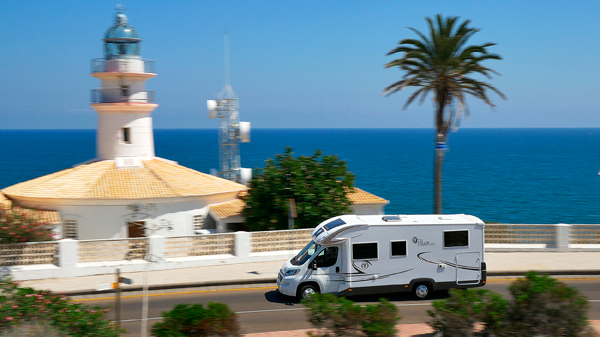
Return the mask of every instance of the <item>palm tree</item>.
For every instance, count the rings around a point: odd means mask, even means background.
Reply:
[[[502,60],[499,55],[487,53],[487,48],[496,44],[488,43],[481,45],[465,46],[468,39],[481,29],[468,27],[469,19],[460,25],[457,24],[457,17],[444,18],[440,15],[436,15],[436,26],[430,18],[426,18],[430,32],[429,38],[415,29],[408,27],[420,37],[420,39],[405,39],[399,42],[399,46],[392,50],[387,55],[402,53],[402,57],[385,64],[385,68],[398,67],[404,72],[401,80],[385,88],[383,93],[387,96],[408,87],[417,87],[419,88],[409,97],[402,109],[406,109],[416,98],[422,104],[429,93],[433,93],[435,105],[436,144],[434,177],[435,185],[435,199],[434,214],[442,214],[442,165],[448,132],[452,129],[457,130],[464,113],[468,118],[469,112],[465,97],[468,94],[482,100],[493,109],[494,105],[488,98],[488,89],[498,94],[501,98],[506,99],[499,90],[487,83],[475,79],[471,76],[480,74],[491,80],[490,72],[498,75],[498,73],[480,64],[487,59]]]

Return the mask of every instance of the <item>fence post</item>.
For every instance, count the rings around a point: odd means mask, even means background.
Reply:
[[[158,235],[154,234],[149,237],[149,252],[151,256],[151,260],[153,261],[157,261],[164,260],[166,254],[165,249],[165,237]]]
[[[557,224],[555,225],[556,231],[556,235],[555,239],[556,245],[557,250],[562,251],[568,250],[569,246],[571,225],[567,224]]]
[[[77,240],[69,239],[63,239],[58,241],[59,251],[58,265],[62,270],[63,275],[72,275],[76,271],[77,265],[79,258],[79,243]]]
[[[251,233],[243,231],[239,231],[234,233],[234,253],[237,258],[245,261],[249,259],[251,251]]]

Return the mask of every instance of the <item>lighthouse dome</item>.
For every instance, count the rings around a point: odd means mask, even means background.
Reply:
[[[141,40],[137,31],[134,27],[128,24],[128,19],[126,15],[122,13],[118,13],[115,17],[115,23],[106,32],[104,38],[105,45],[104,52],[106,59],[133,58],[140,58],[141,54]]]

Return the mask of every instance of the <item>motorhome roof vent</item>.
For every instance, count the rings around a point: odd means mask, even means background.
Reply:
[[[382,217],[382,220],[387,222],[394,221],[402,221],[402,218],[407,218],[407,216],[403,215],[387,215]]]

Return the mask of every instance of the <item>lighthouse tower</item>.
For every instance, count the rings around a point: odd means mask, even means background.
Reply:
[[[117,8],[114,24],[106,32],[104,36],[104,58],[91,60],[91,75],[101,80],[101,87],[91,91],[91,105],[98,114],[98,121],[96,145],[96,158],[100,160],[115,160],[116,166],[140,166],[142,160],[149,160],[155,157],[151,112],[156,108],[154,91],[145,89],[145,81],[156,76],[154,72],[154,64],[152,60],[145,60],[141,58],[141,40],[135,28],[128,24],[128,19],[121,8]]]

